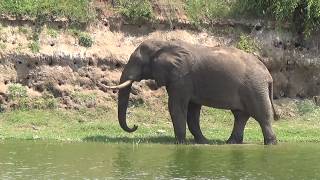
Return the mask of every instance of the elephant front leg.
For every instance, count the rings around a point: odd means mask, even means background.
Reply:
[[[169,103],[168,101],[169,110],[173,125],[175,135],[177,143],[180,144],[185,143],[186,135],[186,125],[187,113],[187,109],[188,105],[186,101],[182,98],[176,97],[178,96],[169,95]]]
[[[188,127],[190,131],[194,137],[196,143],[201,144],[207,144],[209,143],[207,139],[206,139],[202,133],[201,129],[200,128],[200,115],[201,105],[195,104],[191,102],[190,102],[188,107],[187,120]]]

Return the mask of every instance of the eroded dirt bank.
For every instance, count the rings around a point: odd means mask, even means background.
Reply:
[[[117,84],[122,70],[133,50],[145,39],[155,38],[168,40],[179,39],[192,43],[210,46],[236,46],[239,40],[239,30],[219,27],[217,32],[192,31],[182,25],[170,30],[166,27],[147,25],[117,25],[106,20],[88,28],[88,32],[94,41],[93,46],[88,48],[82,47],[74,36],[66,29],[58,30],[56,35],[52,37],[50,28],[45,28],[39,35],[41,49],[37,54],[30,51],[30,37],[34,27],[27,23],[18,24],[14,23],[2,22],[1,31],[0,70],[0,101],[3,109],[9,109],[17,106],[16,102],[12,101],[8,87],[15,83],[19,83],[28,88],[28,97],[41,97],[50,94],[57,100],[59,108],[79,108],[79,106],[93,107],[98,106],[107,106],[112,109],[116,99],[117,92],[110,90],[105,91],[98,86],[98,82],[110,85]],[[320,73],[319,45],[315,38],[309,41],[309,47],[300,47],[292,43],[292,38],[269,29],[255,27],[245,32],[260,45],[258,55],[271,72],[274,79],[274,98],[312,98],[320,94]],[[144,102],[155,104],[163,101],[165,94],[163,89],[155,90],[153,83],[143,81],[134,85],[132,92],[132,102],[140,104]],[[278,102],[281,105],[283,99]]]

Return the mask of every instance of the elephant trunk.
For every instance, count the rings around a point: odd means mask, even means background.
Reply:
[[[128,104],[130,93],[132,85],[132,83],[121,89],[119,89],[118,96],[118,117],[119,123],[122,129],[126,131],[127,132],[133,132],[137,130],[138,126],[135,125],[131,128],[128,127],[126,120],[126,115]],[[120,82],[121,83],[126,82],[127,80],[126,78],[122,78],[125,76],[122,76]]]

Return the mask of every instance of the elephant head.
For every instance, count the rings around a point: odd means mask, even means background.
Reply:
[[[191,68],[190,57],[191,55],[189,51],[181,46],[178,41],[173,41],[169,42],[152,40],[147,40],[140,44],[131,55],[128,62],[125,67],[121,75],[120,81],[120,85],[116,86],[110,86],[105,88],[119,89],[118,96],[118,117],[119,123],[122,129],[128,132],[134,132],[139,127],[135,125],[132,128],[128,127],[126,120],[126,115],[128,104],[129,97],[133,81],[140,81],[144,79],[148,79],[155,80],[158,87],[164,86],[173,81],[183,76],[188,73]]]

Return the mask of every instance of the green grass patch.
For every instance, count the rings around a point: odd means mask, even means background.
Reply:
[[[28,48],[29,46],[29,48],[32,52],[33,53],[38,53],[40,50],[40,42],[38,41],[33,41],[29,44]]]
[[[116,109],[105,109],[99,108],[91,109],[85,108],[78,110],[46,109],[17,110],[9,112],[1,113],[0,120],[0,138],[5,139],[35,139],[48,140],[71,141],[96,141],[114,143],[128,142],[131,143],[175,143],[172,125],[169,115],[166,111],[161,112],[157,111],[151,107],[143,106],[128,109],[128,124],[130,127],[134,124],[139,126],[138,130],[133,133],[126,133],[120,127],[117,121]],[[291,119],[284,119],[272,123],[279,142],[320,142],[320,122],[319,118],[320,112],[320,107],[301,116]],[[206,107],[202,109],[201,120],[201,125],[204,135],[209,139],[211,144],[222,143],[229,137],[233,124],[233,115],[228,111],[219,110]],[[263,138],[261,130],[256,120],[250,119],[246,127],[244,137],[244,141],[248,143],[263,144]],[[193,142],[191,133],[187,132],[187,136],[189,144]]]
[[[187,15],[192,22],[197,25],[200,25],[205,22],[209,22],[218,18],[224,18],[230,16],[231,10],[231,8],[230,8],[232,4],[228,1],[214,0],[206,1],[208,0],[187,0],[185,6],[186,11]]]
[[[0,12],[3,13],[12,15],[18,17],[29,16],[27,17],[42,19],[46,20],[50,20],[53,18],[61,17],[66,18],[71,22],[76,23],[87,23],[95,18],[95,11],[91,5],[90,0],[2,0],[0,3]]]
[[[149,0],[138,0],[134,1],[130,0],[119,0],[119,7],[118,9],[120,14],[121,14],[129,20],[136,23],[141,23],[141,21],[149,21],[153,19],[154,17],[154,15],[151,3]]]

